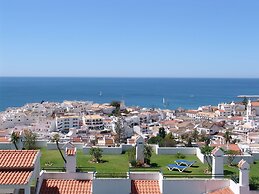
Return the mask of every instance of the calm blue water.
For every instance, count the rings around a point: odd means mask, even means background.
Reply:
[[[201,105],[215,105],[221,102],[230,102],[236,100],[236,96],[242,94],[259,95],[259,79],[203,79],[181,78],[2,78],[0,80],[0,110],[4,110],[8,107],[21,106],[28,102],[54,101],[60,102],[64,100],[87,100],[100,103],[109,102],[113,100],[124,100],[127,105],[136,105],[144,107],[159,107],[164,108],[162,101],[163,97],[169,103],[167,108],[174,109],[179,107],[190,108],[197,108]],[[102,96],[99,95],[101,90]]]

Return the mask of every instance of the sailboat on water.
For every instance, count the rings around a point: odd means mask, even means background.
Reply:
[[[102,91],[100,91],[99,94],[99,96],[102,96]]]

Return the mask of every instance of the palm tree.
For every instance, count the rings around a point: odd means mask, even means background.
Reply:
[[[16,149],[17,151],[18,149],[17,143],[19,140],[19,135],[16,134],[18,133],[13,132],[11,135],[11,141],[14,145]]]
[[[232,137],[230,131],[226,131],[223,137],[225,138],[225,141],[227,145],[227,149],[229,149],[229,144],[232,139]]]
[[[30,130],[25,130],[24,133],[24,148],[27,150],[31,150],[36,148],[36,143],[37,137],[36,133],[34,133]]]
[[[144,159],[146,164],[150,164],[150,159],[152,155],[153,151],[152,147],[149,145],[145,145],[144,148]]]
[[[56,134],[52,136],[52,141],[57,143],[56,144],[56,145],[62,158],[65,163],[67,163],[67,162],[59,146],[60,137],[59,134],[56,133]]]
[[[230,131],[226,131],[224,135],[225,141],[226,143],[230,143],[230,142],[232,139]]]

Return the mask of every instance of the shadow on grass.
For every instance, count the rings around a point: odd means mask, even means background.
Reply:
[[[162,167],[156,163],[151,163],[150,166],[152,168],[157,168]]]
[[[183,174],[173,174],[171,175],[180,176],[185,174],[189,174],[193,172],[189,170],[185,170],[182,172],[180,172],[176,169],[172,169],[174,170],[168,170],[168,172],[178,172]]]
[[[197,165],[192,165],[191,168],[199,168],[199,166]]]
[[[236,174],[232,171],[228,170],[224,170],[224,175],[233,175]]]

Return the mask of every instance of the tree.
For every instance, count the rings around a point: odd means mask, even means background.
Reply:
[[[67,162],[59,146],[60,137],[58,133],[57,133],[53,135],[51,140],[56,143],[56,145],[62,158],[64,162],[64,163],[68,163]]]
[[[162,127],[160,129],[159,127],[159,132],[158,136],[159,136],[164,139],[166,135],[165,129]]]
[[[97,163],[101,162],[102,154],[103,150],[102,150],[98,147],[92,147],[89,152],[89,154],[94,158],[92,158],[94,162],[98,162]]]
[[[186,147],[192,147],[192,138],[190,137],[189,136]]]
[[[148,140],[148,144],[159,144],[163,139],[159,136],[155,136],[157,137],[152,137]]]
[[[194,140],[196,143],[199,137],[199,133],[196,129],[192,132],[192,136],[191,134],[193,140]]]
[[[225,138],[225,141],[227,144],[231,142],[232,138],[230,131],[226,131],[223,137]]]
[[[203,155],[204,154],[206,162],[207,162],[208,166],[208,171],[211,172],[212,170],[212,165],[211,167],[212,162],[211,153],[214,148],[215,147],[211,147],[207,145],[203,147],[201,147],[201,151]]]
[[[16,149],[17,151],[18,149],[18,148],[17,144],[19,140],[19,135],[17,133],[13,132],[11,135],[11,141],[14,145]]]
[[[163,143],[165,147],[172,147],[176,145],[176,142],[173,135],[172,136],[172,132],[171,132],[167,134],[162,142],[162,145]]]
[[[238,151],[230,150],[226,150],[228,151],[224,151],[227,156],[228,165],[231,166],[235,165],[233,163],[235,159],[235,157],[240,153]]]
[[[129,163],[130,163],[132,167],[135,167],[137,163],[136,158],[136,147],[135,147],[131,148],[131,149],[127,151]]]
[[[24,148],[27,150],[35,149],[36,147],[36,143],[37,135],[30,130],[25,130],[24,133],[24,137],[25,139],[24,144]]]
[[[121,102],[119,101],[113,101],[109,104],[114,107],[115,107],[115,111],[114,109],[113,113],[115,116],[120,116],[121,115],[120,108]]]
[[[153,151],[152,147],[149,145],[145,145],[144,148],[144,161],[146,164],[150,164],[150,161]]]
[[[115,141],[117,143],[123,143],[123,142],[125,138],[125,132],[124,127],[122,122],[122,118],[118,117],[118,119],[115,125],[116,136]]]

